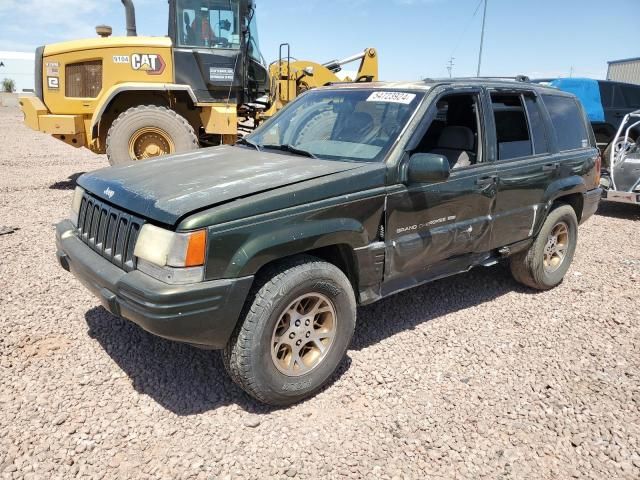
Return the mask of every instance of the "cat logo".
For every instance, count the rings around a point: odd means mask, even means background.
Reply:
[[[161,56],[156,54],[133,54],[131,57],[131,65],[133,70],[146,71],[150,75],[159,75],[164,72],[166,65]]]

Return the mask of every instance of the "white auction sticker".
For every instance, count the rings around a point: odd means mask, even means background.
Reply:
[[[416,96],[416,94],[402,92],[384,91],[376,91],[369,96],[367,100],[369,102],[385,102],[394,103],[409,104],[413,101]]]

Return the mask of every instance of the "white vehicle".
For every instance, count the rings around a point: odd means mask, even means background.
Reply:
[[[611,149],[609,161],[609,170],[603,172],[601,184],[603,188],[603,199],[610,201],[640,205],[640,139],[635,143],[630,137],[630,131],[640,125],[640,109],[626,115],[621,123],[615,138],[624,138],[624,142],[620,142],[625,148]]]

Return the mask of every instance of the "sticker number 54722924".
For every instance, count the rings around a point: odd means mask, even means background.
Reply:
[[[413,101],[416,96],[415,94],[403,92],[383,91],[376,91],[369,96],[367,100],[369,102],[383,102],[394,103],[409,104]]]

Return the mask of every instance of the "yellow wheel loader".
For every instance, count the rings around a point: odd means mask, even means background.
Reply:
[[[336,75],[345,63],[360,60],[360,68],[355,80],[377,80],[378,64],[376,51],[371,49],[341,62],[333,61],[325,65],[283,57],[281,48],[279,60],[268,67],[260,52],[254,0],[169,0],[169,25],[167,37],[137,37],[134,6],[131,0],[121,0],[126,9],[127,37],[111,37],[112,29],[105,25],[96,27],[97,38],[47,45],[36,50],[35,96],[21,96],[20,101],[26,124],[33,129],[49,134],[73,147],[85,147],[97,153],[106,153],[111,165],[192,150],[202,146],[236,143],[240,128],[253,128],[306,90],[341,80]]]

